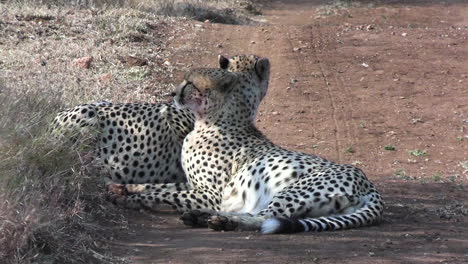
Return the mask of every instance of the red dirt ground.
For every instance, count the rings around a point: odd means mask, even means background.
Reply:
[[[251,232],[216,232],[204,229],[188,229],[172,214],[124,211],[129,223],[129,230],[114,228],[115,236],[114,254],[129,258],[132,263],[468,263],[468,196],[466,192],[468,180],[468,160],[468,4],[463,1],[380,1],[387,4],[331,9],[333,14],[325,14],[321,1],[296,1],[274,1],[264,8],[265,23],[258,25],[238,26],[203,23],[193,27],[196,32],[195,44],[185,54],[178,54],[174,60],[185,65],[208,65],[215,67],[217,54],[229,55],[251,53],[270,58],[272,66],[270,90],[262,105],[258,119],[258,127],[275,142],[285,147],[322,156],[340,163],[353,163],[362,168],[382,193],[386,202],[385,221],[377,226],[336,232],[265,236]],[[408,152],[415,149],[426,151],[425,155],[417,157]],[[187,45],[183,35],[173,45]],[[383,149],[388,145],[395,146],[395,151]]]

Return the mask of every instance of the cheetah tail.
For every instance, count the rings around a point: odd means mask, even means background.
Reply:
[[[365,202],[363,206],[359,208],[354,212],[346,214],[313,218],[296,219],[288,218],[269,218],[262,223],[261,230],[262,234],[288,233],[307,232],[315,231],[319,232],[324,231],[329,231],[340,230],[364,226],[368,226],[380,222],[383,211],[383,203],[379,193],[372,193],[362,197]]]

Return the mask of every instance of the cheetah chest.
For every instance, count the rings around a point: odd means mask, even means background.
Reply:
[[[227,151],[221,147],[221,143],[217,140],[218,136],[213,130],[195,130],[188,134],[183,143],[181,158],[184,171],[190,184],[195,187],[201,186],[222,190],[229,180],[229,173],[231,165],[231,160],[232,152]]]

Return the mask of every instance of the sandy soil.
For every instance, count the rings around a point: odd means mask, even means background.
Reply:
[[[188,66],[206,65],[215,66],[217,53],[230,55],[252,53],[270,58],[272,65],[271,85],[258,117],[258,127],[273,141],[288,148],[319,155],[340,163],[352,163],[362,168],[381,191],[386,201],[385,221],[379,226],[336,232],[265,236],[249,232],[216,232],[208,230],[185,228],[175,214],[125,211],[129,229],[113,226],[115,255],[129,258],[131,263],[468,263],[468,196],[466,192],[468,176],[468,4],[463,1],[388,1],[384,4],[348,7],[326,6],[320,1],[273,1],[264,8],[264,22],[258,25],[238,26],[203,23],[194,24],[195,45],[187,45],[187,36],[180,36],[172,43],[183,50],[173,60]],[[420,156],[411,155],[412,150],[420,150]]]

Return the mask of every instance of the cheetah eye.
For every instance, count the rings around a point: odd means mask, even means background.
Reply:
[[[189,81],[185,81],[185,84],[180,88],[178,88],[182,91],[188,86],[190,85],[191,86],[196,90],[199,92],[201,92],[199,88],[198,90],[198,88],[194,83]],[[174,94],[175,96],[175,93]]]

